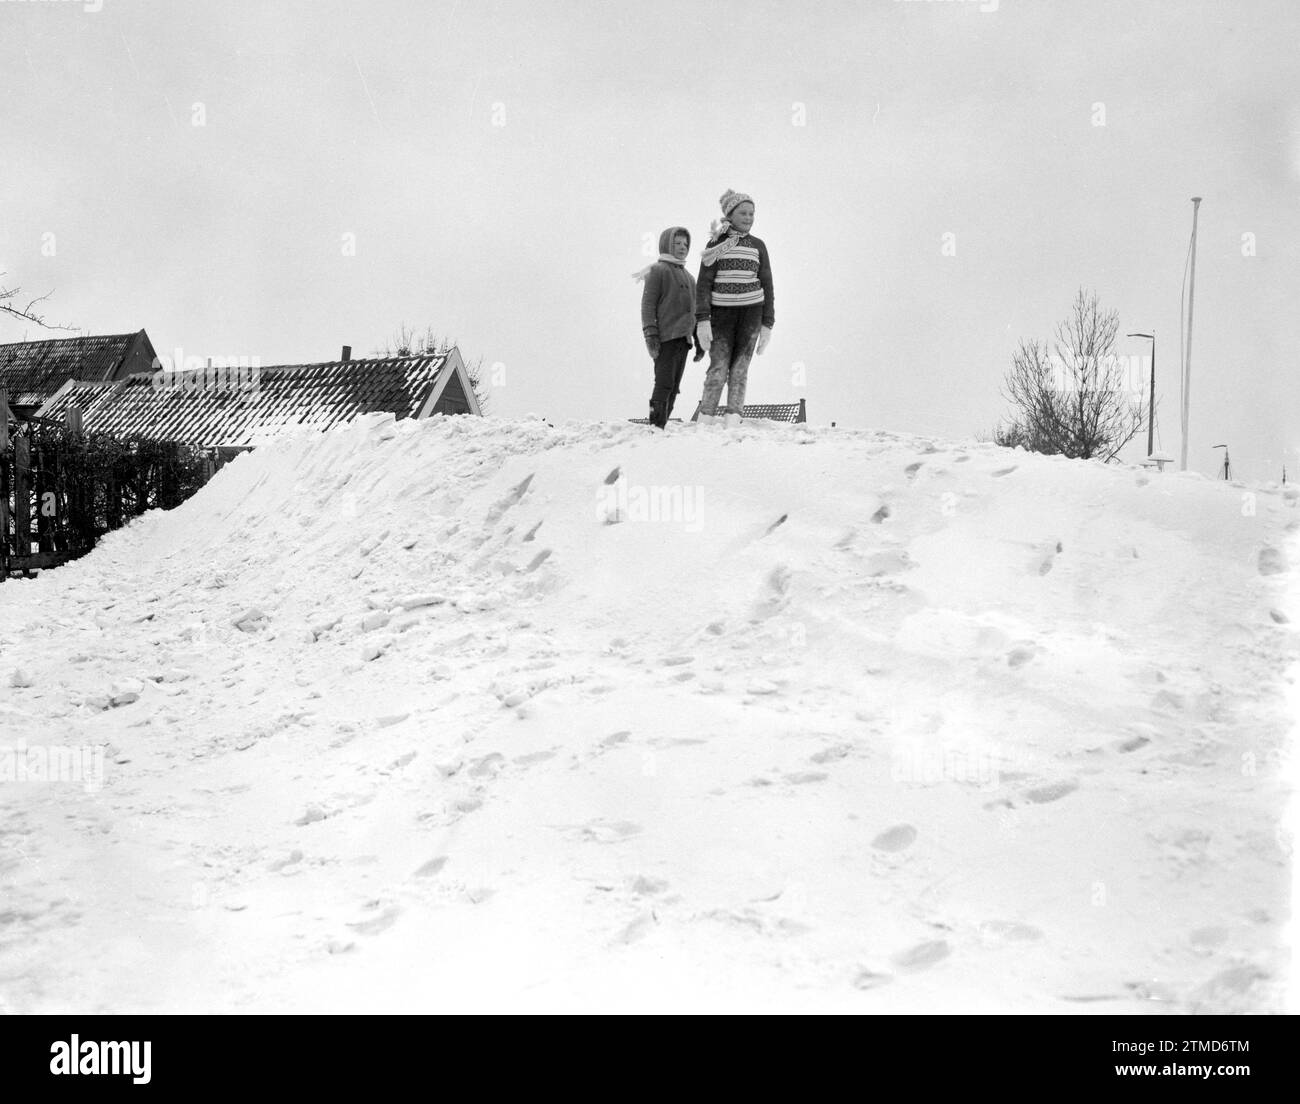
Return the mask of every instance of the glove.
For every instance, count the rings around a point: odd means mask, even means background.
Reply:
[[[661,349],[661,342],[659,336],[646,335],[645,340],[647,349],[651,358],[657,360]]]
[[[713,340],[711,328],[711,321],[706,319],[697,323],[696,332],[697,342],[700,348],[704,351],[709,351]]]
[[[756,349],[758,356],[763,354],[770,340],[772,331],[770,327],[766,326],[761,327]]]

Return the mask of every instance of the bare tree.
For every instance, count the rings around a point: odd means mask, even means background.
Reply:
[[[1051,455],[1058,451],[1050,441],[1040,434],[1036,436],[1025,421],[1013,419],[1005,424],[999,422],[990,433],[978,435],[977,440],[995,443],[1002,447],[1011,448],[1020,447],[1030,451]]]
[[[996,430],[995,439],[1001,445],[1019,445],[1031,451],[1074,458],[1112,460],[1145,424],[1140,386],[1136,392],[1129,388],[1123,363],[1112,351],[1118,328],[1118,313],[1100,310],[1096,294],[1078,290],[1070,317],[1058,324],[1050,349],[1047,342],[1022,340],[1005,379],[1004,396],[1018,409],[1009,426]]]
[[[6,287],[0,282],[0,313],[22,320],[34,323],[46,329],[75,330],[76,328],[68,325],[48,323],[42,314],[37,313],[37,307],[52,295],[52,291],[22,304],[21,289],[17,287]],[[6,273],[0,272],[0,281]]]
[[[422,334],[402,322],[396,334],[375,352],[379,356],[442,355],[457,345],[457,341],[439,336],[430,324]],[[465,362],[465,371],[481,412],[486,413],[488,407],[489,397],[483,385],[483,357],[473,363]]]

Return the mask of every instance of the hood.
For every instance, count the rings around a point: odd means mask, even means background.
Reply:
[[[676,234],[683,234],[686,236],[688,243],[688,250],[691,237],[689,232],[685,227],[676,226],[666,229],[661,233],[659,241],[659,254],[671,254],[671,244]]]

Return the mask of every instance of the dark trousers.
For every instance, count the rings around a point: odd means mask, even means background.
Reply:
[[[712,342],[700,410],[701,415],[714,415],[717,411],[724,383],[727,389],[726,411],[743,414],[748,369],[755,350],[762,323],[763,303],[736,307],[711,307]]]
[[[653,425],[664,427],[671,414],[684,372],[690,347],[690,338],[682,337],[661,342],[660,351],[654,362],[655,384],[650,401],[650,420]]]

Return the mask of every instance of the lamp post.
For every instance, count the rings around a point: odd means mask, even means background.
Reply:
[[[1180,470],[1185,471],[1187,467],[1189,424],[1191,361],[1197,234],[1199,207],[1203,197],[1192,197],[1193,209],[1193,222],[1190,249],[1190,281],[1188,295],[1185,357],[1183,367],[1183,384],[1182,433],[1180,464]]]
[[[1214,448],[1223,448],[1225,453],[1224,458],[1224,466],[1223,468],[1225,481],[1229,480],[1230,476],[1229,451],[1226,444],[1211,446]]]
[[[1152,351],[1151,364],[1148,429],[1148,458],[1153,454],[1154,408],[1155,376],[1155,335],[1153,330],[1151,334],[1143,333],[1130,333],[1126,336],[1148,339],[1152,342]]]

